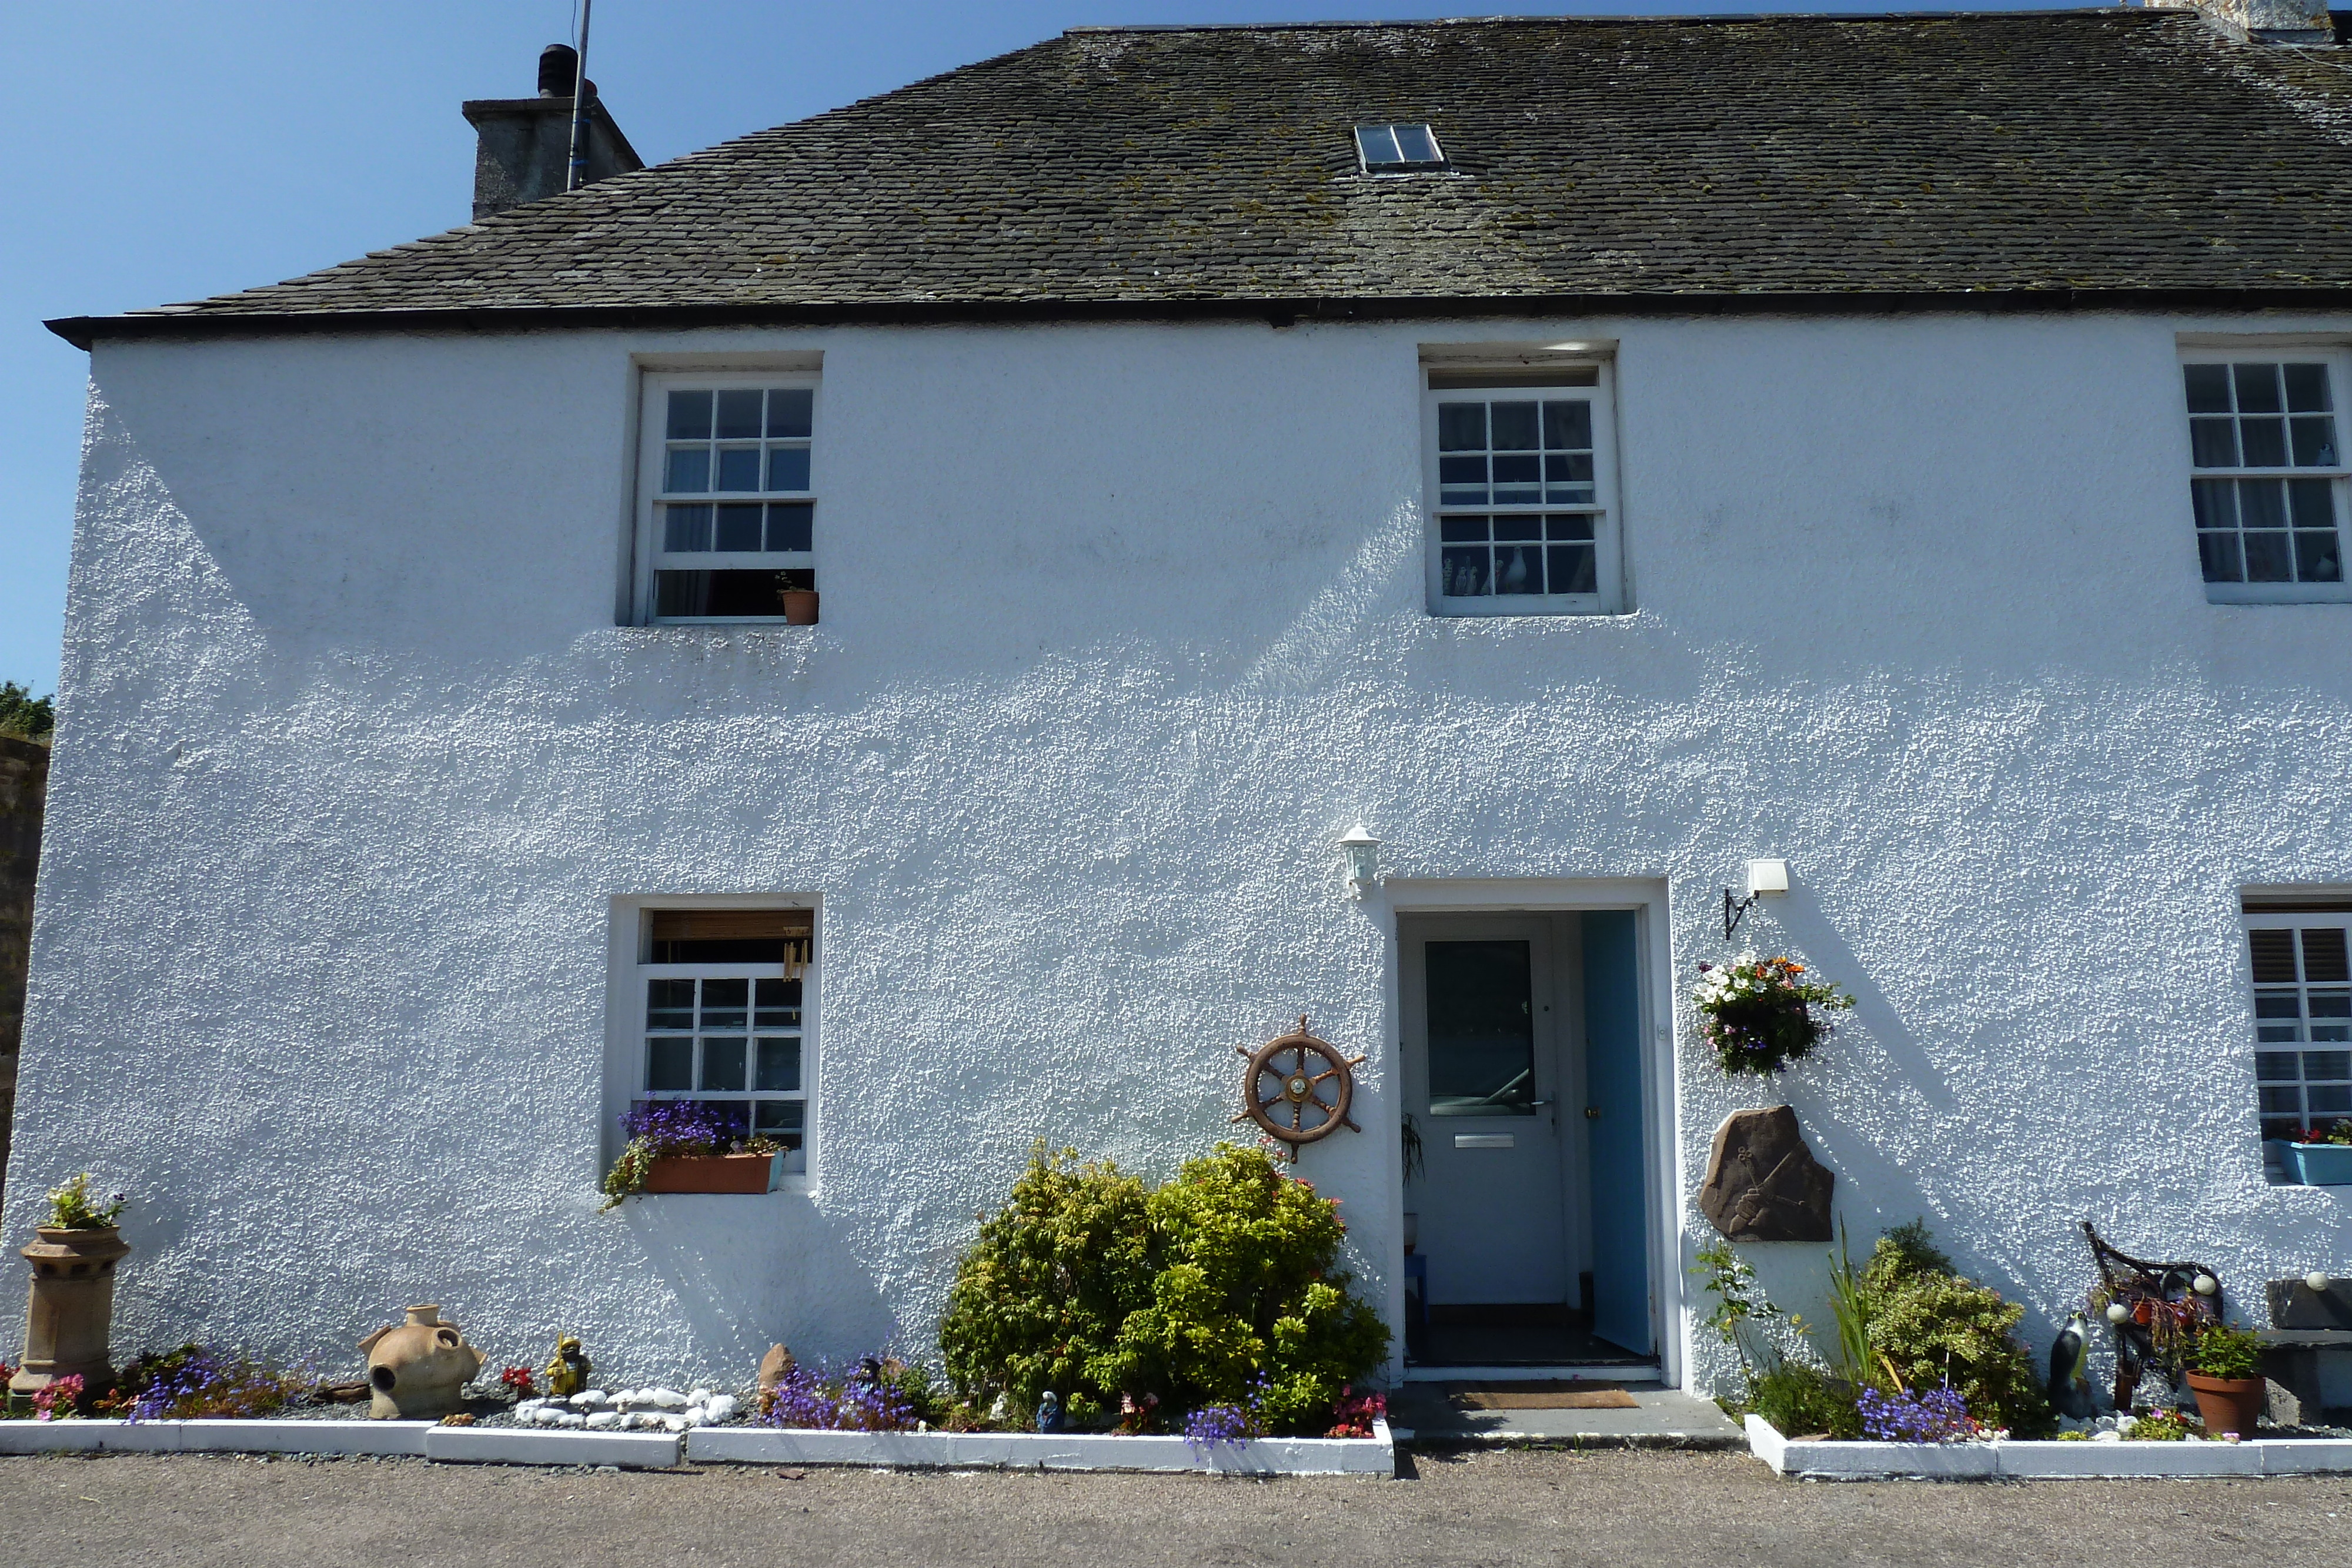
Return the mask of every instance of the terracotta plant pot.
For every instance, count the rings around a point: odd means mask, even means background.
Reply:
[[[368,1380],[372,1393],[371,1419],[434,1419],[460,1410],[463,1385],[478,1375],[485,1357],[464,1340],[457,1325],[441,1321],[436,1303],[407,1306],[404,1323],[376,1330],[358,1344],[368,1356]]]
[[[797,625],[813,625],[818,622],[819,594],[814,590],[788,590],[781,591],[786,623]]]
[[[111,1384],[109,1345],[116,1264],[131,1250],[115,1227],[88,1229],[38,1227],[37,1241],[20,1249],[33,1268],[22,1365],[7,1385],[13,1393],[32,1395],[64,1376],[79,1375],[91,1395]]]
[[[777,1189],[785,1156],[782,1152],[772,1155],[740,1154],[703,1156],[667,1156],[655,1160],[647,1171],[645,1193],[761,1194]]]
[[[2231,1432],[2248,1439],[2255,1436],[2257,1420],[2266,1408],[2267,1381],[2261,1377],[2246,1379],[2219,1379],[2191,1370],[2187,1375],[2188,1385],[2195,1395],[2209,1437]]]

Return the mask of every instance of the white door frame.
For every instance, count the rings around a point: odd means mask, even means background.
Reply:
[[[1679,1163],[1681,1130],[1674,1058],[1671,943],[1665,878],[1393,878],[1380,882],[1372,899],[1385,945],[1385,1042],[1399,1071],[1397,1092],[1385,1097],[1391,1105],[1384,1140],[1392,1149],[1402,1138],[1402,954],[1397,918],[1400,915],[1557,913],[1600,909],[1634,909],[1642,976],[1643,1094],[1645,1120],[1644,1202],[1654,1332],[1663,1383],[1682,1387],[1687,1376],[1688,1306],[1681,1260]],[[1383,1197],[1390,1210],[1389,1304],[1391,1324],[1403,1323],[1402,1188],[1401,1179]],[[1389,1368],[1392,1381],[1401,1376],[1402,1351],[1400,1338]]]

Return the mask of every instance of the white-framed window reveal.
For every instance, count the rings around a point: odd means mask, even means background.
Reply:
[[[2352,896],[2323,905],[2296,907],[2247,898],[2244,919],[2251,956],[2257,1071],[2263,1138],[2292,1137],[2299,1128],[2328,1129],[2336,1119],[2352,1118]]]
[[[1616,512],[1611,366],[1603,361],[1490,370],[1423,367],[1429,592],[1433,614],[1500,615],[1617,612],[1622,605],[1622,547]]]
[[[643,622],[786,622],[788,594],[815,591],[815,452],[818,418],[818,376],[800,372],[646,373],[644,385],[638,504],[639,619]]]
[[[650,908],[639,912],[636,960],[626,992],[632,1011],[632,1106],[652,1100],[702,1103],[735,1129],[766,1134],[788,1147],[787,1172],[806,1172],[813,1029],[806,1000],[815,946],[814,913],[807,909]]]
[[[2182,356],[2192,470],[2192,499],[2201,570],[2209,598],[2217,602],[2281,602],[2347,600],[2345,558],[2347,465],[2339,402],[2351,383],[2345,353],[2324,350],[2249,350],[2234,352],[2204,350]]]

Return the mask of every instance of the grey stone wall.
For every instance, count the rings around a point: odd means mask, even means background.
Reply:
[[[0,1179],[5,1179],[22,1029],[34,896],[49,754],[47,747],[0,737]]]

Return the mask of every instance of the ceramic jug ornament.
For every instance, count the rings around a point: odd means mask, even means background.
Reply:
[[[372,1419],[435,1419],[459,1410],[463,1386],[478,1374],[485,1356],[464,1340],[457,1325],[440,1321],[437,1304],[407,1306],[404,1323],[379,1329],[358,1343],[368,1357],[368,1381],[373,1396],[369,1415]]]

